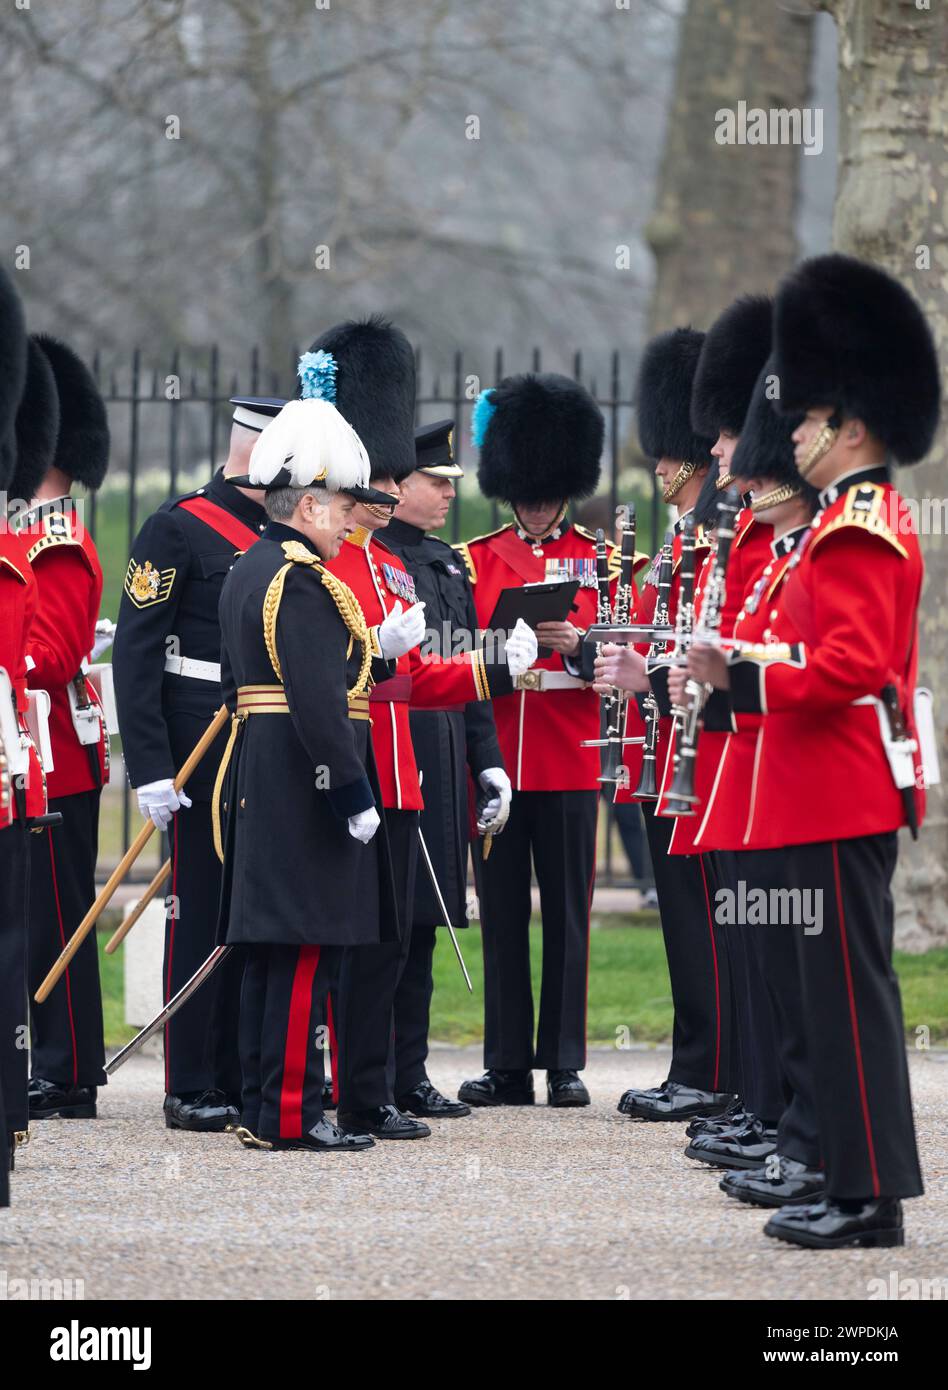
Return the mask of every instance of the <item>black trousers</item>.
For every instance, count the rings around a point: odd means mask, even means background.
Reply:
[[[29,1122],[28,1075],[29,1006],[28,1002],[27,931],[30,855],[27,832],[21,821],[0,831],[0,1085],[4,1101],[6,1132],[26,1130]],[[7,1142],[5,1133],[0,1142]]]
[[[434,925],[414,923],[410,926],[407,942],[403,941],[405,955],[394,1001],[394,1071],[393,1092],[396,1097],[403,1096],[427,1079],[426,1064],[427,1059],[431,1001],[433,994],[433,958],[437,929]],[[428,872],[422,867],[418,871],[422,873]]]
[[[384,813],[395,882],[396,903],[402,934],[401,938],[366,946],[350,947],[343,949],[338,988],[334,993],[334,1016],[339,1106],[346,1111],[374,1108],[395,1101],[394,1005],[396,993],[408,952],[418,853],[418,812],[386,809]]]
[[[30,836],[31,882],[29,925],[29,977],[31,998],[96,897],[95,880],[101,791],[96,789],[49,801],[49,811],[62,814],[62,824]],[[88,935],[47,1000],[41,1004],[31,1003],[32,1075],[70,1085],[95,1087],[106,1084],[101,988],[95,930]]]
[[[594,877],[599,793],[594,791],[515,792],[506,829],[495,839],[486,864],[478,853],[474,857],[480,905],[485,975],[485,1066],[498,1069],[582,1069],[586,1061],[586,1021],[590,907]],[[540,893],[543,953],[538,1025],[534,1044],[534,1004],[531,981],[529,927],[531,914],[531,853]]]
[[[267,1140],[300,1138],[322,1119],[327,991],[336,965],[341,948],[333,946],[260,945],[237,948],[244,958],[239,1035],[240,1062],[243,1078],[241,1122],[256,1135]]]
[[[802,981],[797,960],[797,936],[804,928],[787,923],[771,922],[744,927],[749,955],[757,965],[768,1002],[776,1052],[776,1064],[785,1101],[777,1126],[777,1152],[817,1170],[823,1162],[812,1072],[808,1057]],[[778,892],[794,888],[792,852],[782,849],[743,851],[737,853],[738,877],[751,887]],[[756,1045],[765,1054],[769,1046],[768,1033],[761,1023]],[[770,1055],[763,1064],[770,1070]]]
[[[715,918],[715,892],[728,884],[726,863],[710,853],[671,857],[667,852],[675,819],[655,815],[655,802],[642,803],[658,899],[674,1009],[673,1050],[668,1079],[699,1090],[734,1091],[740,1086],[739,1065],[733,1036],[731,990],[725,929]]]
[[[923,1192],[914,1128],[899,985],[892,964],[894,921],[891,881],[897,858],[897,834],[892,833],[795,846],[788,850],[794,884],[821,893],[822,931],[796,934],[797,957],[802,979],[808,1048],[812,1064],[828,1194],[834,1198],[913,1197]]]
[[[191,807],[176,814],[170,830],[172,873],[165,890],[167,903],[163,973],[164,1000],[170,999],[215,948],[221,885],[221,866],[213,847],[210,803],[195,799]],[[164,1039],[166,1092],[176,1094],[214,1089],[235,1095],[241,1091],[237,1038],[243,956],[235,949],[166,1026]]]

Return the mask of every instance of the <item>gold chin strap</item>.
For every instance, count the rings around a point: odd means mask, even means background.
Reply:
[[[683,461],[673,478],[665,487],[662,494],[663,501],[668,503],[677,495],[694,474],[698,466],[696,461]]]
[[[735,475],[729,471],[726,474],[718,478],[715,485],[718,491],[724,491],[735,482]]]
[[[541,542],[548,537],[562,524],[568,509],[568,501],[564,501],[557,515],[551,524],[540,534],[533,533],[525,526],[520,517],[515,506],[511,507],[519,528],[529,540],[535,544]]]
[[[822,458],[828,453],[835,443],[839,433],[838,428],[834,427],[827,420],[822,425],[810,445],[803,460],[798,466],[798,470],[801,476],[805,478]]]
[[[370,503],[366,502],[361,504],[365,510],[375,517],[386,522],[391,519],[394,509],[398,502],[398,498],[391,494],[387,494],[393,497],[392,505]]]
[[[755,514],[762,512],[788,501],[801,492],[799,485],[788,483],[775,488],[759,497],[754,497],[751,504],[751,511]]]

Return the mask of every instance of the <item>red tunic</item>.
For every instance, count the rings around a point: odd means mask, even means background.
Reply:
[[[768,609],[761,647],[732,664],[731,686],[734,708],[764,714],[744,838],[747,848],[767,848],[890,832],[905,823],[904,805],[884,752],[876,708],[866,701],[888,684],[896,685],[910,735],[915,735],[912,709],[917,667],[917,610],[923,577],[922,557],[908,507],[878,469],[860,479],[847,479],[842,493],[815,518]],[[919,824],[925,807],[921,790],[915,792]]]
[[[591,687],[576,677],[573,688],[549,690],[522,688],[494,700],[495,719],[504,762],[515,791],[596,790],[600,786],[601,750],[581,747],[582,741],[600,738],[600,699]],[[465,558],[473,588],[479,625],[486,630],[502,590],[542,581],[566,569],[582,579],[570,620],[583,631],[596,621],[597,601],[594,535],[564,521],[559,537],[534,545],[520,538],[513,523],[459,547]],[[561,655],[554,653],[537,661],[535,669],[569,674]],[[614,578],[618,562],[617,548],[610,545],[610,570]]]
[[[27,651],[33,663],[28,679],[30,689],[47,691],[51,702],[49,726],[54,768],[47,774],[47,789],[50,800],[83,792],[102,786],[106,780],[108,738],[103,717],[98,745],[81,745],[73,724],[67,691],[92,649],[101,602],[103,575],[96,548],[74,505],[62,505],[70,499],[58,499],[29,513],[20,534],[35,574],[38,594],[38,608],[30,630]],[[89,697],[95,701],[94,691],[88,687]]]
[[[27,638],[37,607],[37,588],[35,578],[21,539],[5,526],[0,528],[0,663],[12,682],[20,728],[24,730],[27,706]],[[30,744],[30,763],[25,786],[25,807],[27,817],[43,815],[47,809],[42,769],[35,748]],[[0,830],[7,827],[19,817],[6,771],[0,779]]]

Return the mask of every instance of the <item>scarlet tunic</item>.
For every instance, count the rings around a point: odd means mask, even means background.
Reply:
[[[96,548],[69,498],[61,498],[39,505],[26,516],[20,535],[36,575],[38,608],[29,635],[27,651],[33,663],[28,679],[30,689],[47,691],[51,702],[49,726],[54,768],[47,774],[47,792],[51,800],[101,787],[106,779],[107,740],[104,718],[100,721],[101,734],[97,745],[81,745],[72,718],[67,690],[92,650],[104,579]],[[87,687],[90,700],[96,699],[91,687]]]
[[[581,747],[582,741],[600,738],[600,703],[598,695],[576,675],[572,688],[540,690],[523,686],[493,701],[496,725],[505,765],[515,790],[532,791],[596,790],[601,767],[600,749]],[[544,580],[566,571],[582,580],[569,621],[583,631],[596,621],[595,538],[583,528],[564,522],[559,528],[560,535],[536,545],[520,538],[513,524],[461,546],[472,583],[479,625],[486,630],[502,590]],[[560,654],[554,653],[537,661],[534,670],[570,674]],[[618,560],[616,548],[610,545],[611,572],[615,572]]]
[[[877,710],[871,701],[888,684],[895,684],[910,736],[915,736],[912,711],[917,665],[917,610],[923,577],[922,555],[907,506],[880,469],[848,479],[839,495],[818,515],[801,543],[769,614],[762,645],[735,662],[730,673],[734,708],[764,714],[745,840],[747,848],[770,848],[893,832],[905,822],[904,806],[884,753]],[[915,792],[919,824],[924,810],[923,793]]]
[[[25,729],[25,717],[28,706],[27,691],[27,640],[38,602],[36,580],[21,539],[7,528],[0,528],[0,666],[6,670],[13,686],[17,715],[21,729]],[[47,809],[43,774],[36,751],[31,744],[29,753],[30,763],[25,786],[25,808],[27,817],[43,815]],[[5,779],[0,791],[0,830],[19,818],[16,804]]]

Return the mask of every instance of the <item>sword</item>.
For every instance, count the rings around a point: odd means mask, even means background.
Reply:
[[[112,1075],[157,1032],[161,1029],[200,987],[233,947],[226,945],[221,945],[215,948],[190,979],[186,982],[153,1019],[123,1048],[105,1065],[107,1075]]]
[[[453,946],[469,991],[473,993],[473,986],[463,958],[461,950],[437,879],[420,824],[417,828],[419,842],[423,859],[441,912],[446,926],[450,935]]]

